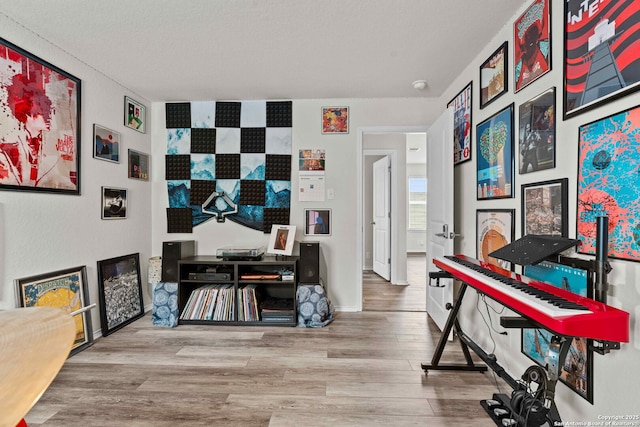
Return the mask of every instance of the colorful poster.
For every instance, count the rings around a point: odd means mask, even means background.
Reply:
[[[637,170],[640,159],[640,106],[630,110],[581,126],[579,130],[579,157],[577,215],[577,238],[583,242],[577,248],[581,253],[595,254],[596,242],[596,226],[597,216],[608,216],[609,257],[639,261],[640,257],[640,175]]]
[[[511,263],[507,261],[494,258],[489,256],[489,254],[511,243],[514,239],[514,218],[515,210],[511,209],[485,209],[476,211],[477,252],[476,258],[481,261],[490,263],[501,267],[505,269],[511,269]]]
[[[513,104],[512,104],[477,126],[476,134],[477,142],[477,200],[485,199],[504,198],[513,197],[513,173],[514,165],[513,144]]]
[[[546,73],[551,69],[550,60],[551,47],[550,38],[550,25],[549,0],[537,0],[514,22],[514,69],[515,91],[516,92],[528,85]]]
[[[0,38],[0,139],[0,188],[20,190],[80,194],[79,185],[80,80]]]
[[[622,94],[640,88],[640,3],[636,0],[566,0],[565,5],[565,14],[564,74],[565,78],[564,97],[565,118],[585,111]]]
[[[472,105],[472,81],[448,104],[448,107],[453,107],[454,113],[454,127],[453,131],[454,141],[454,166],[466,161],[471,160],[471,127]]]
[[[555,88],[552,88],[519,106],[519,172],[522,174],[555,167]]]

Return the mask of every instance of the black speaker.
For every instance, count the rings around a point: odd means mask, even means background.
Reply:
[[[171,241],[163,242],[162,257],[162,273],[161,278],[162,282],[178,282],[179,278],[178,260],[195,255],[195,241],[191,240],[186,241]]]
[[[320,283],[319,271],[320,247],[318,242],[300,242],[299,274],[299,283]]]

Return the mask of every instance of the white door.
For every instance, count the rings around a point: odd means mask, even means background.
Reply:
[[[386,280],[390,280],[390,176],[390,158],[387,156],[373,163],[373,259],[373,268],[374,272]]]
[[[432,258],[453,254],[453,240],[454,234],[453,219],[453,111],[450,107],[436,121],[427,131],[427,271],[439,271],[432,262]],[[433,286],[427,286],[427,297],[426,308],[428,314],[438,326],[442,330],[446,322],[449,312],[446,308],[447,303],[453,303],[453,279],[440,279],[440,287],[434,287],[435,280],[429,282],[427,277],[427,283]]]

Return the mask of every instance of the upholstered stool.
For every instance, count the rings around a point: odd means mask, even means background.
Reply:
[[[177,294],[178,290],[178,284],[170,282],[153,283],[152,301],[153,299],[152,318],[152,324],[157,326],[174,327],[178,325],[178,298]]]

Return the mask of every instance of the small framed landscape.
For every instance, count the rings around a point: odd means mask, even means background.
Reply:
[[[108,187],[102,187],[102,209],[101,218],[105,220],[116,219],[123,219],[127,218],[127,189]]]
[[[124,123],[126,127],[130,128],[142,133],[146,133],[146,107],[142,104],[126,96],[125,95],[124,118]]]
[[[119,156],[121,140],[121,134],[98,124],[94,124],[93,136],[94,138],[94,146],[93,157],[97,159],[103,160],[115,163],[119,163]]]
[[[137,179],[145,181],[149,181],[149,155],[145,153],[139,152],[128,148],[128,177],[133,179]]]
[[[102,336],[107,336],[144,315],[139,259],[139,253],[97,261],[99,297]]]
[[[79,267],[71,268],[24,278],[16,280],[17,307],[29,307],[42,306],[57,307],[70,314],[89,306],[89,297],[85,265]],[[76,330],[75,339],[70,354],[73,355],[93,344],[93,335],[90,310],[86,310],[73,316]]]

